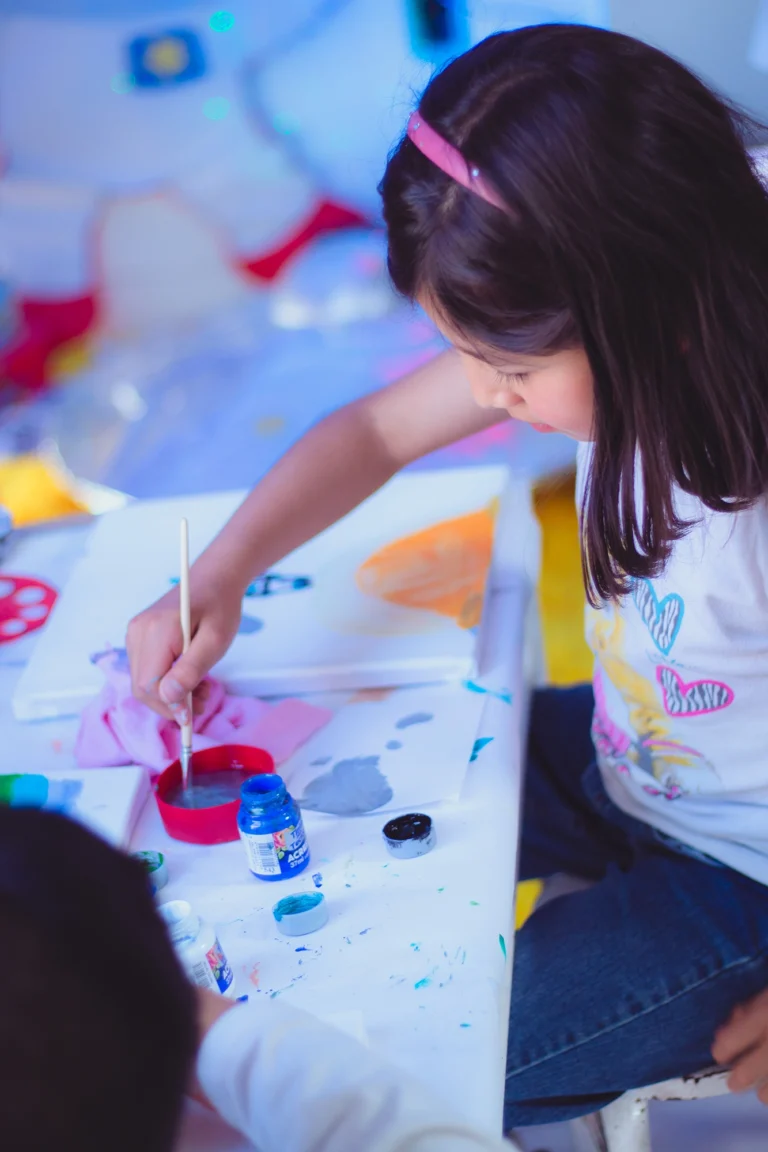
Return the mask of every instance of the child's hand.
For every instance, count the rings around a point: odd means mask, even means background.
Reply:
[[[182,655],[183,641],[180,622],[178,589],[172,590],[130,622],[126,640],[134,696],[157,712],[182,724],[187,722],[185,711],[187,696],[192,692],[194,712],[202,711],[207,686],[201,683],[211,667],[224,656],[237,632],[241,616],[242,590],[239,585],[210,583],[196,590],[193,575],[191,593],[192,640],[187,653]]]
[[[196,990],[197,999],[198,1051],[209,1030],[224,1013],[236,1007],[234,1002],[219,994],[199,987]],[[207,1107],[211,1106],[199,1083],[195,1067],[191,1083],[188,1089],[188,1095]]]
[[[717,1030],[711,1054],[718,1064],[734,1066],[727,1084],[732,1092],[740,1092],[755,1088],[760,1101],[768,1105],[768,989],[755,998],[735,1008],[726,1024]]]

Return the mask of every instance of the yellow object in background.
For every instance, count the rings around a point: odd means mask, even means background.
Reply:
[[[35,453],[0,460],[0,503],[10,512],[14,525],[18,526],[89,511],[69,489],[65,478],[57,475],[55,469]]]
[[[516,895],[515,920],[515,931],[519,930],[532,913],[543,888],[543,882],[539,880],[528,880],[517,884]]]
[[[539,603],[548,683],[562,686],[591,681],[593,660],[584,638],[584,615],[585,595],[581,567],[579,532],[575,501],[575,476],[570,474],[543,481],[534,492],[534,507],[542,529],[542,562],[539,586]]]
[[[85,370],[91,362],[91,340],[88,335],[67,341],[52,351],[47,365],[47,369],[52,380],[58,382]]]
[[[592,674],[592,656],[584,638],[584,608],[585,598],[581,566],[578,520],[575,501],[575,477],[571,474],[545,480],[534,491],[534,507],[542,529],[542,562],[538,592],[548,684],[565,686],[590,681]],[[543,888],[543,881],[529,880],[517,884],[515,930],[519,930],[532,913]]]

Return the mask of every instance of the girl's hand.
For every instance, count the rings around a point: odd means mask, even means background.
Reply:
[[[198,1050],[211,1028],[222,1015],[237,1006],[234,1002],[219,994],[199,987],[196,990],[197,1000]],[[212,1108],[199,1083],[195,1067],[191,1083],[188,1089],[188,1095],[207,1107]]]
[[[718,1064],[734,1066],[727,1083],[732,1092],[742,1092],[754,1088],[761,1102],[768,1105],[768,989],[755,998],[735,1008],[726,1024],[717,1030],[712,1051],[713,1057]]]
[[[195,588],[194,570],[191,585],[191,612],[192,640],[187,653],[182,655],[183,643],[180,620],[179,591],[174,589],[133,619],[128,626],[126,644],[130,664],[133,695],[155,711],[182,724],[187,723],[186,706],[188,694],[193,694],[193,708],[196,713],[202,711],[207,686],[201,683],[211,667],[224,656],[237,632],[241,616],[242,588],[239,584],[212,581]]]

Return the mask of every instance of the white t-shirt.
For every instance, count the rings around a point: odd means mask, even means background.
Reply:
[[[768,884],[768,496],[741,514],[714,513],[678,489],[675,503],[681,516],[695,525],[675,546],[665,570],[658,579],[636,581],[630,595],[597,611],[587,608],[585,636],[595,656],[595,709],[593,736],[604,784],[613,802],[624,811],[764,884]],[[582,495],[590,456],[589,445],[580,447],[578,491]]]
[[[513,1145],[468,1127],[451,1107],[350,1036],[278,1000],[258,996],[248,1005],[236,1006],[219,1018],[205,1037],[198,1056],[197,1071],[201,1087],[213,1107],[230,1126],[230,1138],[202,1133],[206,1118],[199,1116],[197,1136],[188,1120],[180,1148],[232,1149],[233,1129],[247,1137],[246,1147],[265,1152],[511,1152]]]

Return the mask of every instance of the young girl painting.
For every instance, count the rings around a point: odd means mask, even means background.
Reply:
[[[434,362],[320,422],[257,486],[192,570],[193,643],[183,657],[175,591],[131,622],[128,641],[136,695],[174,715],[233,639],[247,582],[348,511],[410,460],[509,417],[579,440],[578,487],[589,640],[595,655],[594,685],[536,694],[532,703],[520,878],[574,872],[592,885],[545,905],[523,926],[516,943],[506,1087],[507,1127],[563,1119],[596,1110],[625,1089],[696,1070],[718,1060],[738,1060],[733,1085],[766,1084],[768,1070],[768,838],[768,200],[747,153],[746,122],[681,65],[636,40],[588,27],[544,25],[489,37],[432,79],[381,182],[391,275],[397,290],[423,305],[452,346]]]

